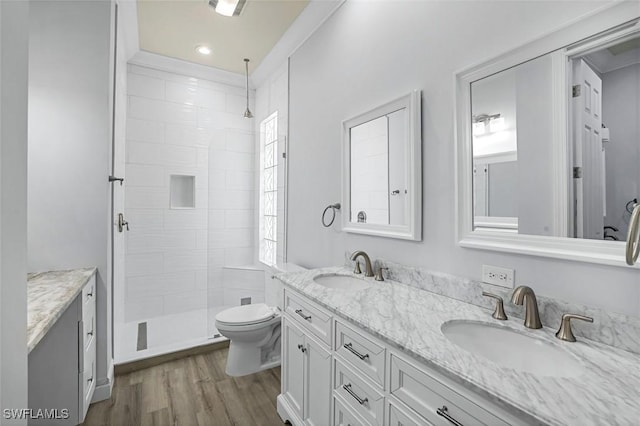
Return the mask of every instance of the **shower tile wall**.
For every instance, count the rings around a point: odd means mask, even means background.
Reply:
[[[252,121],[242,117],[245,108],[244,89],[214,82],[129,64],[128,77],[128,96],[126,186],[125,214],[131,228],[126,237],[125,322],[208,308],[207,303],[223,305],[221,266],[230,263],[251,263],[253,259],[253,180],[254,151]],[[170,178],[171,174],[195,176],[195,208],[170,208]]]

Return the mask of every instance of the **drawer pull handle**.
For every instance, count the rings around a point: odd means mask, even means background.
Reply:
[[[304,319],[308,321],[311,319],[311,315],[308,315],[308,316],[303,313],[302,309],[297,309],[299,310],[295,310],[295,313],[302,317]]]
[[[348,384],[343,385],[343,389],[349,393],[353,398],[357,400],[357,402],[361,405],[363,405],[368,402],[368,398],[363,398],[365,399],[360,398],[351,388],[352,386],[350,383]]]
[[[367,358],[369,358],[369,354],[361,354],[353,348],[352,343],[347,343],[343,345],[343,347],[362,360],[364,360]]]
[[[451,416],[448,412],[448,409],[446,405],[444,405],[436,410],[437,414],[443,417],[451,423],[456,426],[464,426],[464,425]]]
[[[92,291],[87,293],[87,298],[91,298],[93,295],[93,289],[90,290]]]
[[[298,344],[297,346],[299,350],[300,350],[304,353],[305,353],[307,349],[301,344]]]
[[[87,381],[90,385],[93,381],[93,377],[92,377],[88,379]]]
[[[93,336],[94,333],[92,329],[91,331],[87,332],[88,337],[89,336]]]

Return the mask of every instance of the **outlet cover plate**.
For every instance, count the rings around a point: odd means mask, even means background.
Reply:
[[[514,288],[514,280],[515,270],[487,265],[483,265],[482,270],[482,281],[485,283],[496,285],[508,288]]]

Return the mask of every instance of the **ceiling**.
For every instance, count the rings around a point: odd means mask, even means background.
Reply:
[[[245,73],[244,57],[251,59],[249,66],[250,72],[256,68],[307,5],[309,0],[247,0],[240,16],[228,17],[217,14],[208,5],[208,0],[138,0],[138,21],[140,49],[145,51],[238,73]],[[197,53],[195,49],[199,45],[207,45],[213,50],[213,54],[207,56]]]
[[[607,73],[628,66],[640,63],[640,37],[635,37],[597,51],[584,56],[591,66],[601,73]]]

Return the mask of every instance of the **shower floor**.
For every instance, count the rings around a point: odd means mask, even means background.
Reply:
[[[115,364],[119,364],[160,355],[225,340],[224,336],[220,336],[213,323],[216,314],[230,306],[220,306],[211,308],[158,317],[121,324],[116,326]],[[140,327],[141,323],[146,323],[146,339],[144,335],[144,326]],[[143,347],[146,340],[146,350]]]

